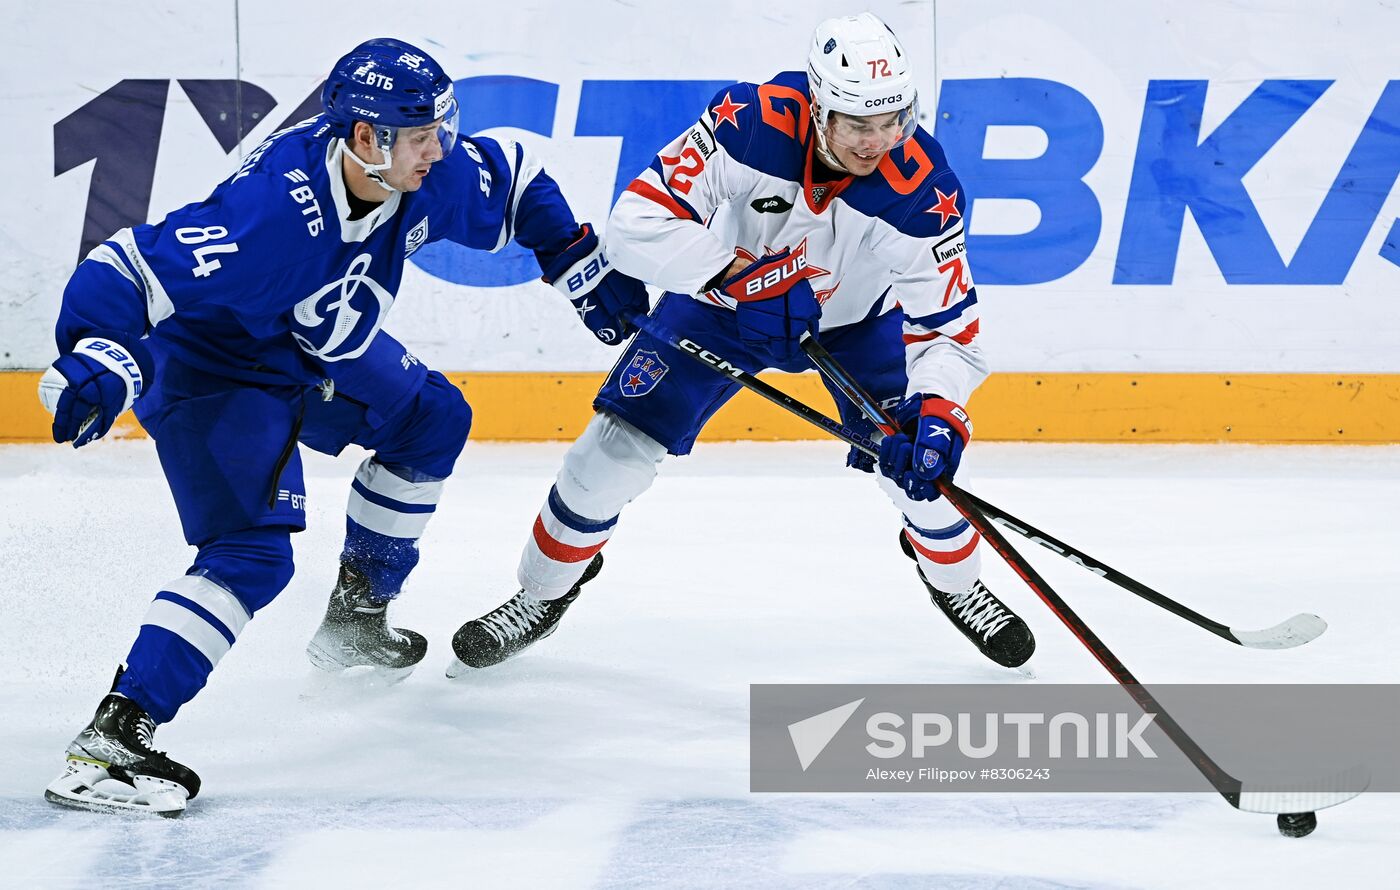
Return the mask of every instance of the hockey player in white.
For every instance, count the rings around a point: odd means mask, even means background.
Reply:
[[[1027,661],[1035,646],[1029,628],[979,582],[978,533],[936,492],[935,479],[953,476],[973,428],[963,406],[988,371],[978,340],[977,296],[965,258],[965,194],[937,142],[917,125],[917,102],[908,55],[892,32],[873,13],[821,22],[813,35],[806,72],[786,72],[761,85],[739,83],[719,91],[697,123],[664,148],[622,195],[609,218],[609,256],[617,268],[666,290],[651,315],[653,325],[704,346],[748,371],[810,369],[798,339],[809,330],[873,396],[895,410],[904,432],[882,440],[877,480],[904,518],[899,544],[915,563],[933,602],[991,659],[1011,667]],[[529,536],[517,571],[521,592],[497,609],[462,626],[455,636],[453,674],[498,663],[552,632],[584,583],[595,576],[622,509],[650,486],[665,455],[686,455],[703,424],[739,387],[644,330],[628,346],[594,401],[597,413],[568,454]],[[848,399],[833,391],[844,422],[876,432]],[[870,473],[875,463],[853,449],[847,464]]]

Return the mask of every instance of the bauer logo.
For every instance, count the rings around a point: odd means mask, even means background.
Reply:
[[[1239,778],[1252,786],[1285,788],[1340,776],[1363,787],[1368,775],[1372,788],[1400,783],[1400,708],[1380,724],[1371,723],[1380,704],[1374,698],[1400,699],[1400,693],[1359,687],[1165,686],[1151,690],[1171,708],[1171,716],[1144,710],[1119,685],[1013,685],[755,685],[750,687],[750,762],[752,791],[898,791],[1091,792],[1208,791],[1213,787],[1164,726],[1174,726],[1209,746],[1213,761],[1243,764]],[[1327,714],[1300,727],[1297,713]]]

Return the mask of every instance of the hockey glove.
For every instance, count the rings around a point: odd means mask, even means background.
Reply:
[[[786,365],[801,356],[800,339],[804,333],[816,333],[822,311],[807,280],[815,272],[809,267],[804,252],[794,254],[786,248],[780,252],[763,257],[722,282],[720,290],[737,301],[736,318],[740,339],[754,354],[771,359],[776,366]]]
[[[609,263],[599,239],[589,224],[583,224],[575,240],[551,259],[539,254],[545,283],[551,284],[568,298],[582,321],[599,340],[608,345],[620,344],[636,329],[627,319],[633,311],[645,315],[649,309],[648,293],[643,282],[617,271]]]
[[[915,395],[905,400],[895,413],[902,431],[887,437],[880,442],[880,467],[882,474],[893,480],[914,500],[935,500],[940,496],[935,483],[941,476],[951,483],[958,468],[963,451],[972,434],[972,424],[964,409],[952,401],[931,395]]]
[[[72,352],[57,359],[42,375],[39,386],[39,399],[54,416],[52,434],[55,442],[72,441],[74,448],[80,447],[106,434],[120,414],[127,410],[142,393],[153,369],[149,351],[137,340],[130,349],[123,347],[100,332],[76,343]]]
[[[865,473],[874,473],[876,466],[876,458],[868,454],[855,446],[851,446],[848,452],[845,465]],[[874,423],[861,416],[846,422],[847,429],[867,439],[874,441],[877,437],[877,429]]]

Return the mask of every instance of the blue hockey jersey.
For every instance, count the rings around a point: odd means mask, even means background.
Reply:
[[[397,295],[406,258],[427,243],[443,239],[492,252],[514,239],[547,263],[575,238],[579,227],[556,184],[522,145],[485,138],[459,138],[456,148],[432,166],[417,192],[395,192],[362,219],[350,220],[351,208],[340,167],[343,145],[318,116],[272,135],[204,200],[173,211],[161,222],[121,230],[89,253],[66,287],[55,335],[60,354],[70,351],[78,340],[99,330],[130,343],[142,338],[158,360],[165,353],[206,372],[255,384],[307,384],[356,377],[356,366],[393,339],[379,330]]]

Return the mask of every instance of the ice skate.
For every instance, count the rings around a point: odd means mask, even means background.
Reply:
[[[471,669],[493,666],[509,658],[553,633],[564,614],[578,596],[583,585],[594,578],[601,569],[603,559],[601,553],[594,556],[580,579],[564,596],[551,600],[539,600],[522,590],[501,606],[482,617],[465,623],[453,637],[454,659],[447,669],[448,677],[457,677]]]
[[[970,590],[958,593],[949,593],[938,589],[925,578],[922,568],[917,568],[919,576],[927,588],[931,599],[960,631],[986,656],[1002,666],[1015,668],[1024,664],[1035,651],[1035,639],[1025,622],[990,592],[979,579]],[[905,535],[900,533],[900,545],[906,556],[917,561],[912,547]]]
[[[148,714],[133,701],[118,693],[111,693],[102,700],[93,719],[68,745],[66,771],[46,787],[45,796],[50,802],[68,807],[108,812],[153,813],[169,819],[183,815],[187,801],[198,794],[201,779],[192,770],[151,747],[155,724]]]
[[[368,667],[379,677],[394,682],[406,679],[425,655],[427,643],[422,635],[410,630],[390,627],[386,621],[387,603],[372,599],[368,578],[352,567],[342,564],[337,584],[331,596],[325,617],[306,650],[312,664],[330,673],[358,667]]]

